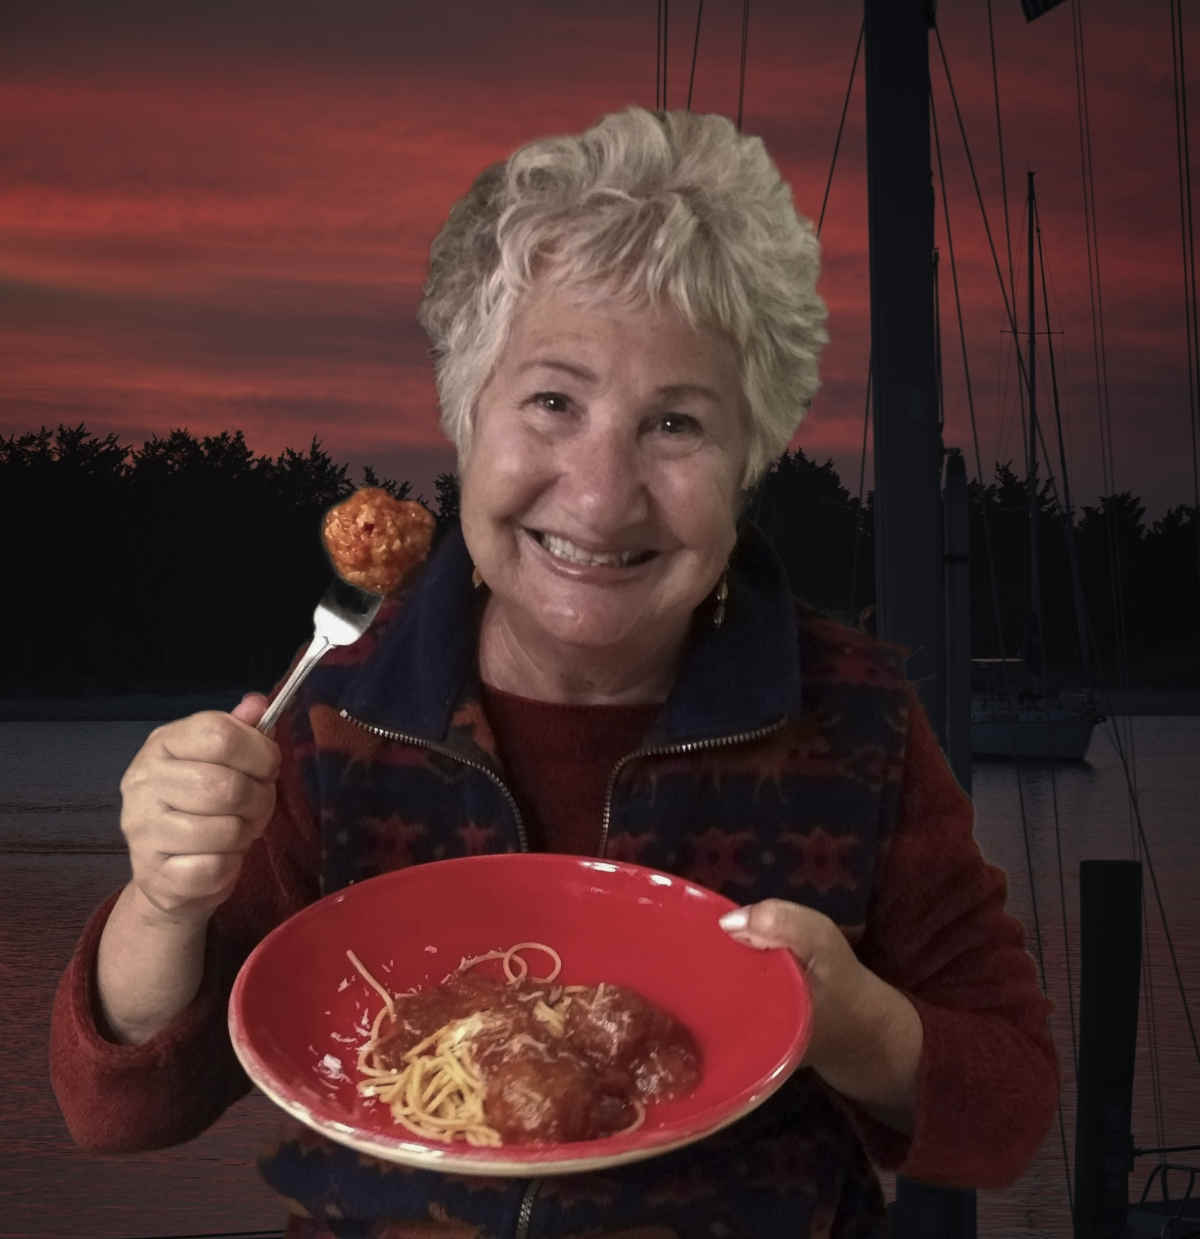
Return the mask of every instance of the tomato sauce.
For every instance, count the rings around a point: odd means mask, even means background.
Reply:
[[[505,1143],[579,1141],[611,1135],[633,1125],[639,1113],[636,1104],[678,1097],[696,1085],[700,1075],[700,1053],[692,1035],[679,1021],[629,988],[608,984],[569,987],[526,980],[508,983],[472,972],[455,973],[435,988],[396,999],[396,1022],[381,1033],[377,1051],[383,1065],[399,1065],[405,1053],[449,1022],[483,1013],[479,1028],[471,1034],[472,1055],[485,1085],[484,1115]]]

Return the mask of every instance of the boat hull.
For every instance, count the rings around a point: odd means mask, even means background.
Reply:
[[[1094,714],[1080,715],[1032,710],[1013,713],[973,713],[971,724],[971,748],[974,757],[1081,761],[1085,758],[1098,717]]]

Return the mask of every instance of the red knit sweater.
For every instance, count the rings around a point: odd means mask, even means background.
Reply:
[[[521,697],[483,685],[483,702],[513,789],[532,832],[531,844],[536,850],[593,856],[599,845],[597,830],[609,775],[620,758],[635,750],[660,709],[658,705],[604,706],[548,703]]]

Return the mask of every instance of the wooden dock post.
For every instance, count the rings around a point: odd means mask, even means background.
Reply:
[[[1076,1125],[1074,1239],[1120,1239],[1125,1230],[1133,1152],[1131,1108],[1137,1034],[1142,945],[1142,868],[1140,862],[1123,860],[1085,860],[1080,864],[1081,964],[1077,1120]]]

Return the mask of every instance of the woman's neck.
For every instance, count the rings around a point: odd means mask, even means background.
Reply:
[[[687,631],[633,649],[568,646],[526,639],[509,621],[503,608],[493,596],[485,606],[480,629],[478,658],[480,677],[490,687],[531,699],[568,704],[604,704],[623,705],[659,703],[666,699],[673,683]]]

